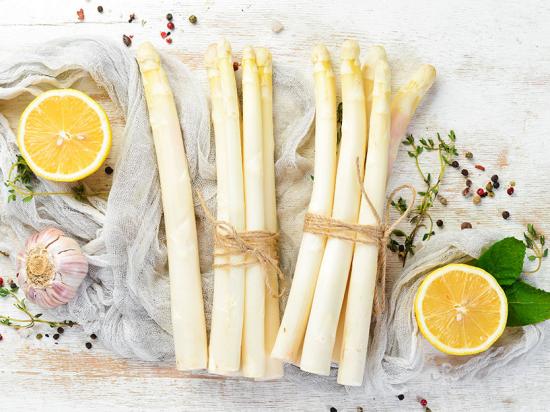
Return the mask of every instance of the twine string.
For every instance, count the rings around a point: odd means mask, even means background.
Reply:
[[[284,282],[284,274],[279,267],[278,246],[279,234],[261,230],[238,232],[232,224],[226,221],[216,219],[207,206],[201,194],[197,192],[198,199],[207,219],[214,226],[214,268],[221,268],[244,267],[259,263],[265,272],[265,281],[268,292],[274,297],[281,297],[285,290],[282,286],[280,292],[274,283],[270,281],[270,274],[275,273],[280,281]],[[240,255],[243,260],[235,262],[216,263],[216,258],[227,257],[235,257]]]

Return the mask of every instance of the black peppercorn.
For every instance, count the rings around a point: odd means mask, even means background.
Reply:
[[[494,174],[496,175],[494,175],[491,177],[491,181],[494,183],[498,181],[499,179],[498,175]]]
[[[436,222],[436,225],[439,227],[443,227],[443,221],[440,219],[439,218]]]
[[[508,211],[504,211],[502,212],[502,216],[504,219],[508,219],[510,217],[510,213]]]
[[[56,340],[58,340],[60,336],[57,332],[56,334],[53,335],[53,339]]]
[[[104,10],[102,6],[98,6],[97,9],[97,10],[99,13],[103,13]]]
[[[330,407],[330,412],[337,412],[337,409],[334,407]]]
[[[454,160],[451,164],[452,167],[457,168],[459,167],[459,162],[455,160],[455,162]]]
[[[85,346],[86,346],[87,349],[91,349],[92,348],[92,344],[90,342],[86,342]]]
[[[400,401],[404,400],[405,396],[403,394],[399,394],[397,397]]]
[[[493,183],[493,187],[494,189],[498,189],[500,187],[500,183],[498,181],[494,181]]]
[[[90,336],[90,338],[94,340],[98,338],[97,337],[96,334],[92,333]]]
[[[111,175],[113,172],[114,171],[112,167],[108,166],[104,169],[104,170],[107,175]]]
[[[173,15],[170,13],[169,12],[166,16],[166,18],[169,22],[170,21],[173,19]]]
[[[466,182],[465,181],[467,187],[471,187],[473,183],[471,179],[467,179]]]
[[[58,327],[57,330],[57,331],[59,334],[63,334],[64,333],[64,329],[62,327]]]
[[[461,174],[466,177],[470,174],[469,173],[467,169],[462,169]]]

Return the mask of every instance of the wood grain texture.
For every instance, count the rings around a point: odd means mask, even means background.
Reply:
[[[439,70],[435,86],[420,109],[410,130],[417,135],[456,130],[460,149],[473,151],[475,161],[501,176],[501,182],[517,181],[517,192],[511,199],[501,190],[494,199],[477,208],[457,194],[463,189],[463,177],[453,169],[449,170],[441,193],[449,199],[448,207],[436,206],[434,217],[445,220],[445,230],[458,229],[462,221],[469,221],[476,227],[500,227],[504,233],[519,235],[527,222],[536,222],[543,231],[550,232],[549,194],[547,184],[550,149],[550,4],[542,0],[465,2],[461,1],[349,1],[336,3],[330,0],[297,2],[292,0],[243,2],[203,0],[136,0],[132,2],[41,0],[0,0],[0,57],[5,50],[68,35],[104,36],[120,41],[122,34],[133,34],[135,43],[148,39],[196,69],[197,76],[207,84],[201,60],[207,45],[225,35],[238,53],[247,44],[270,47],[275,64],[297,66],[309,74],[311,49],[316,42],[324,42],[336,58],[342,40],[355,37],[364,49],[370,44],[385,44],[393,72],[394,90],[422,63],[431,63]],[[550,376],[550,342],[545,341],[536,355],[514,369],[471,383],[437,384],[424,374],[410,384],[404,401],[398,401],[394,394],[349,395],[342,390],[303,393],[298,385],[287,381],[259,383],[188,375],[173,370],[173,365],[130,361],[114,357],[96,342],[90,351],[83,344],[90,339],[76,328],[66,331],[56,346],[51,338],[38,340],[1,328],[4,340],[0,342],[0,386],[11,396],[2,398],[0,410],[71,410],[77,405],[79,410],[303,410],[322,411],[334,407],[341,411],[355,411],[359,405],[368,411],[421,410],[416,396],[427,398],[433,411],[542,411],[548,409]],[[114,167],[123,123],[104,93],[86,80],[81,86],[104,105],[113,122],[114,148],[107,162]],[[389,187],[405,182],[420,183],[406,154],[402,149]],[[0,110],[14,126],[29,97],[25,95],[14,102],[0,102]],[[171,47],[160,39],[159,32],[165,30],[165,13],[174,13],[176,28]],[[87,181],[95,188],[109,187],[109,179],[101,170]],[[270,26],[275,18],[286,27],[280,34],[273,33]],[[475,173],[473,181],[480,185],[488,181],[489,174]],[[0,263],[4,276],[14,276],[4,257]],[[87,20],[78,23],[75,10],[83,7]],[[399,265],[394,259],[390,265],[390,275],[398,274]],[[505,222],[499,215],[508,209],[513,217]],[[550,289],[550,279],[538,278],[540,285]],[[199,21],[195,27],[186,20],[193,13]],[[137,13],[137,22],[127,24],[129,13]],[[100,15],[95,9],[101,3],[106,11]],[[9,305],[1,301],[0,310],[9,311]],[[473,164],[464,162],[473,173]]]

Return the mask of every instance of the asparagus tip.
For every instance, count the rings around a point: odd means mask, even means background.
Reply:
[[[354,40],[348,40],[350,39],[346,40],[345,40],[342,46],[341,51],[341,56],[342,60],[352,60],[357,59],[360,53],[360,48],[358,42]]]

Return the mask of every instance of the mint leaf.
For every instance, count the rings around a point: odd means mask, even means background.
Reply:
[[[526,249],[525,243],[513,237],[507,237],[495,243],[480,256],[480,258],[472,263],[473,265],[483,269],[495,277],[500,285],[511,285],[516,281],[522,272]]]
[[[550,293],[532,286],[520,280],[518,280],[511,285],[503,287],[508,300],[508,315],[507,326],[522,326],[541,322],[550,319]]]

